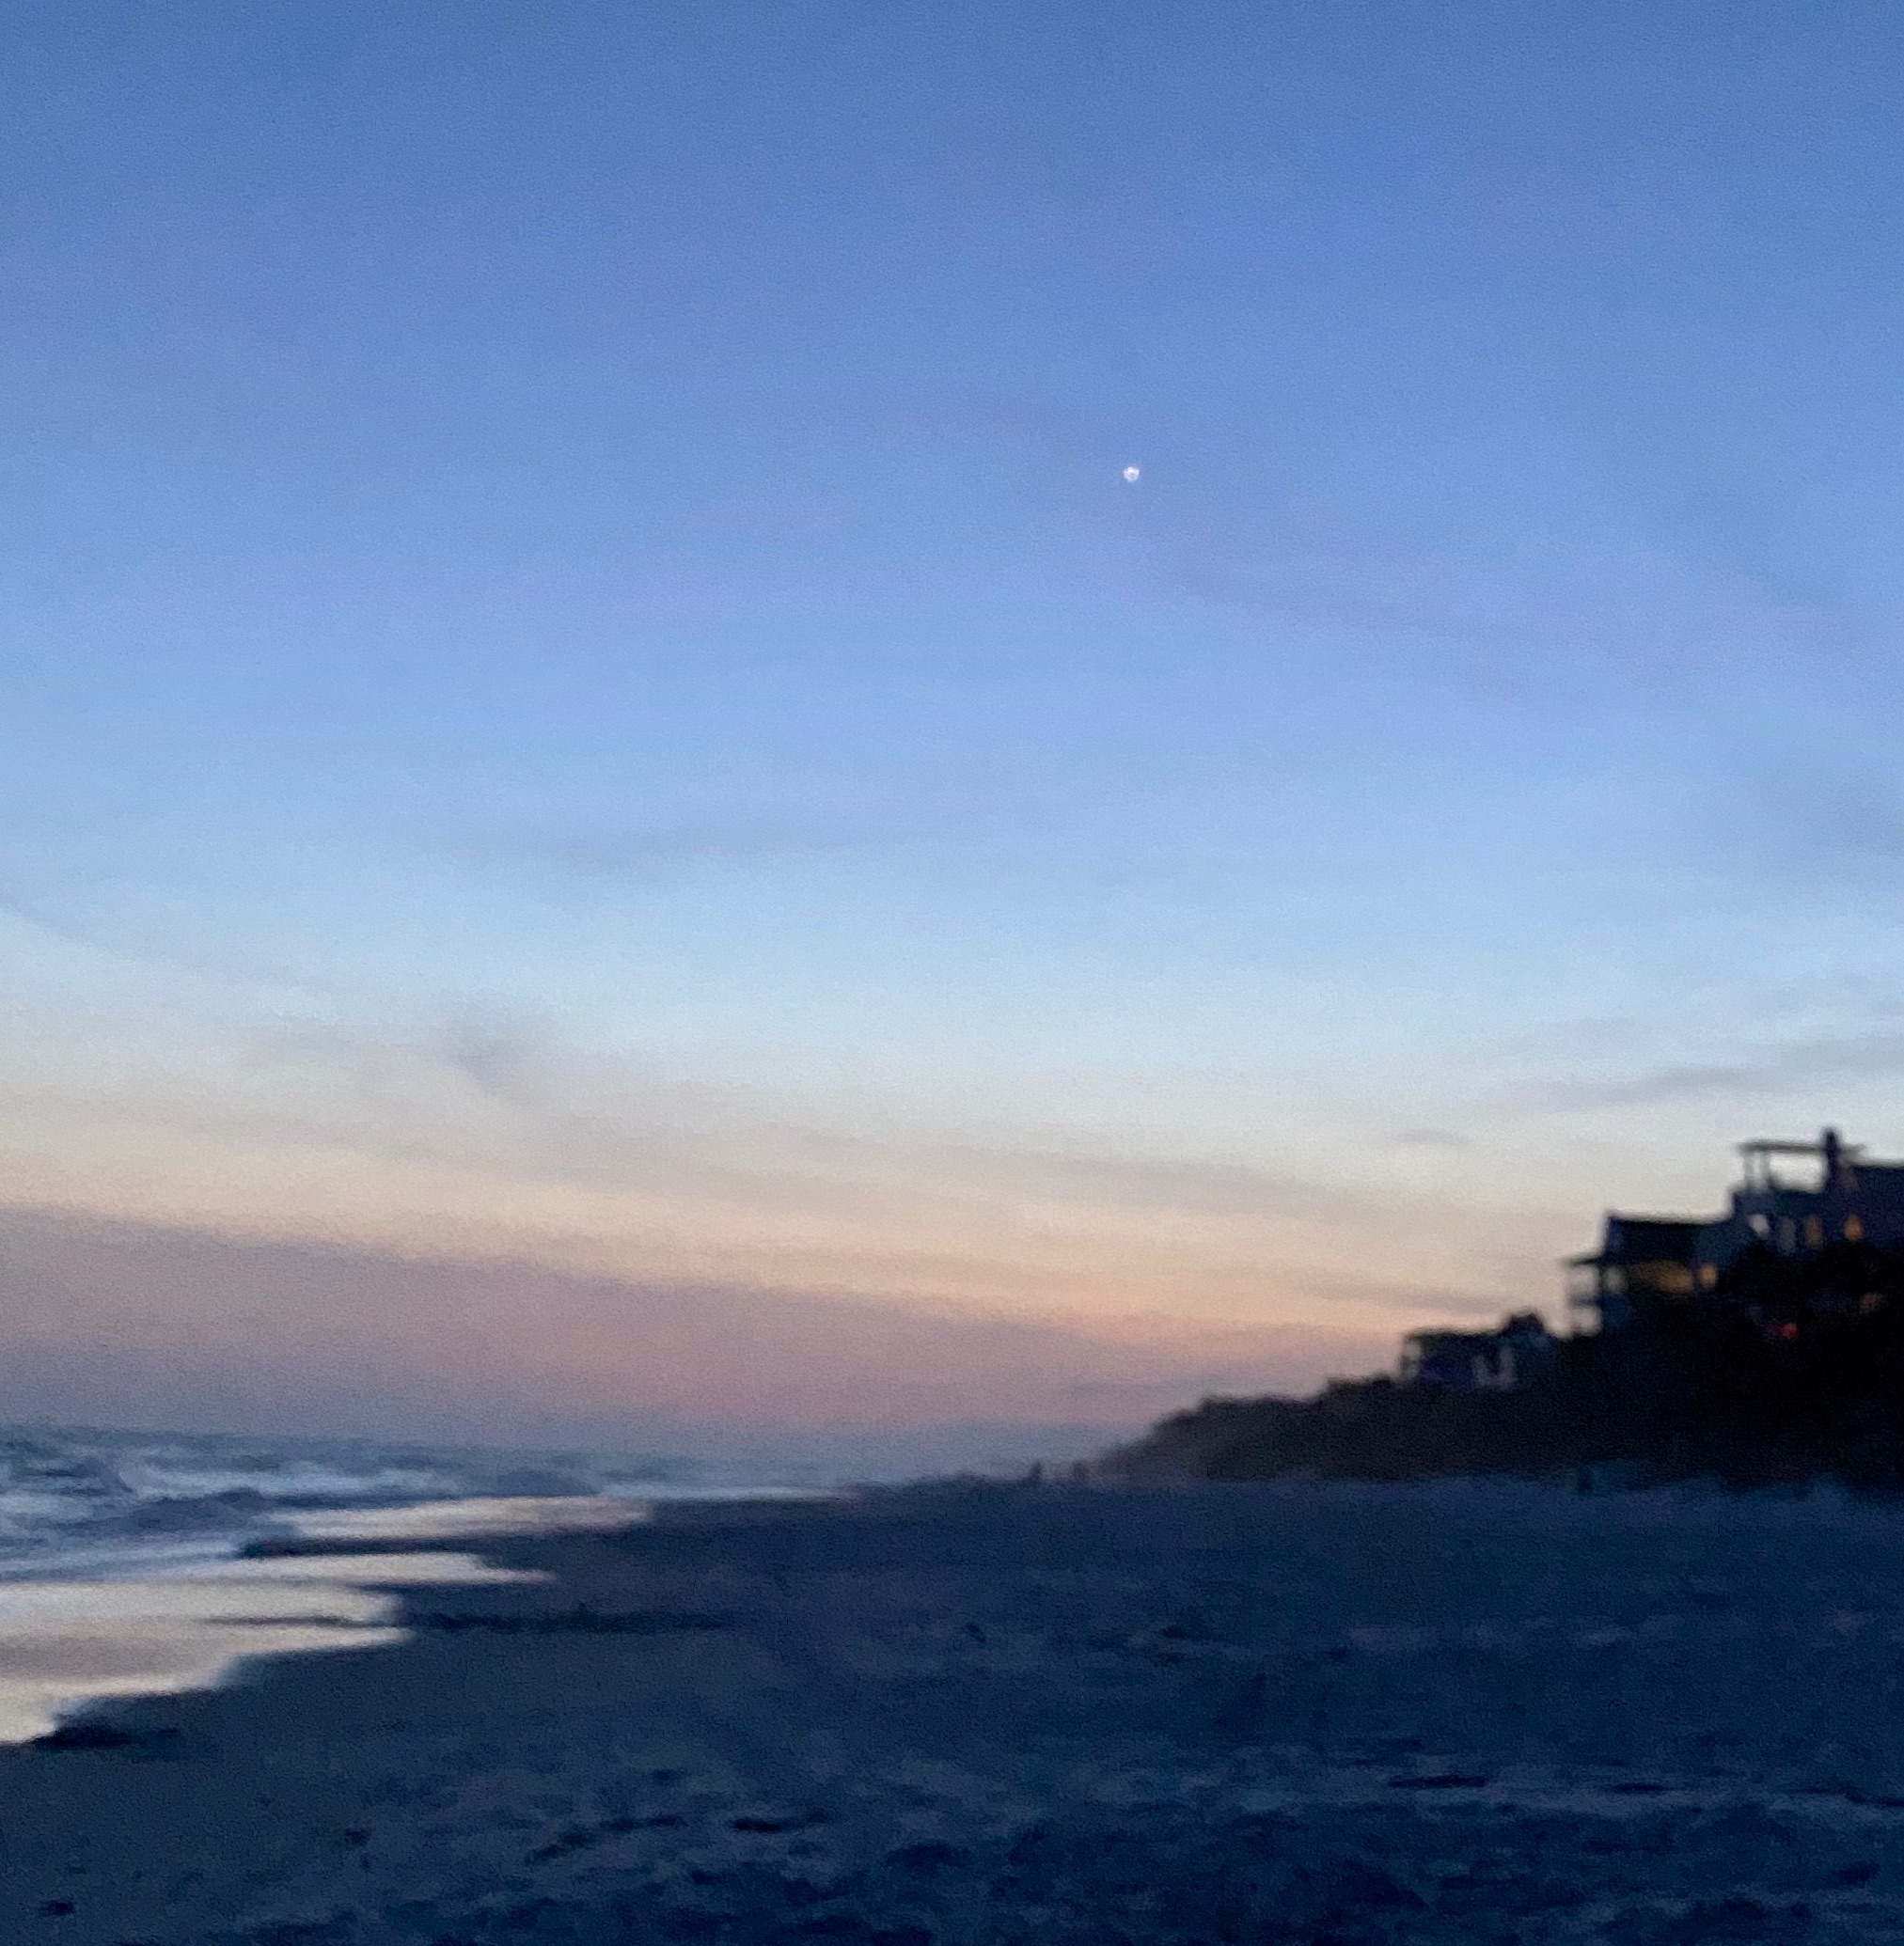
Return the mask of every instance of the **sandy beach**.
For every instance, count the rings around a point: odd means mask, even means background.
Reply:
[[[1453,1483],[1423,1488],[933,1489],[824,1505],[680,1505],[623,1532],[485,1543],[484,1560],[549,1579],[410,1591],[407,1639],[342,1654],[261,1658],[221,1689],[127,1703],[48,1743],[0,1752],[0,1938],[76,1946],[485,1946],[526,1941],[1296,1941],[1878,1940],[1904,1934],[1904,1512],[1833,1499],[1609,1494]]]

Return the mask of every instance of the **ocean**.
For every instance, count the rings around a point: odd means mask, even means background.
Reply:
[[[746,1465],[601,1452],[558,1452],[337,1439],[279,1438],[18,1426],[0,1428],[0,1744],[65,1734],[110,1699],[222,1683],[260,1655],[369,1648],[401,1639],[398,1587],[517,1578],[463,1550],[486,1534],[597,1530],[637,1523],[655,1499],[776,1497],[814,1493],[811,1483]],[[327,1551],[292,1557],[261,1544],[322,1541]]]
[[[633,1500],[782,1491],[811,1483],[743,1466],[661,1456],[399,1444],[359,1439],[252,1438],[221,1434],[119,1432],[83,1427],[0,1426],[0,1577],[75,1572],[134,1572],[165,1564],[229,1558],[257,1541],[292,1539],[336,1526],[324,1515],[363,1515],[452,1502],[594,1498]]]

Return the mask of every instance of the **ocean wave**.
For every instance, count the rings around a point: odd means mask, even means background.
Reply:
[[[336,1511],[393,1509],[464,1500],[547,1499],[696,1491],[703,1483],[694,1463],[665,1456],[555,1453],[341,1440],[284,1439],[39,1427],[0,1428],[0,1571],[44,1570],[82,1561],[94,1565],[121,1552],[130,1564],[160,1552],[197,1556],[234,1552],[249,1543],[296,1531],[300,1517]]]

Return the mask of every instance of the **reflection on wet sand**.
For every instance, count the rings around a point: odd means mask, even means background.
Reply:
[[[329,1542],[437,1541],[451,1542],[500,1535],[607,1531],[636,1524],[652,1514],[650,1502],[602,1496],[472,1498],[376,1509],[326,1509],[289,1513],[285,1517],[302,1537]]]
[[[434,1550],[365,1553],[328,1551],[180,1564],[160,1575],[106,1578],[43,1578],[0,1581],[0,1744],[43,1736],[91,1703],[117,1698],[207,1687],[222,1681],[242,1659],[266,1654],[366,1648],[401,1640],[396,1589],[421,1586],[507,1584],[545,1578],[489,1566],[468,1553]],[[649,1509],[636,1500],[579,1498],[451,1500],[402,1508],[300,1512],[289,1520],[300,1539],[339,1548],[349,1544],[457,1542],[507,1534],[606,1531],[642,1520]]]

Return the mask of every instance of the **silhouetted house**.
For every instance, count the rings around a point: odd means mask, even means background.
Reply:
[[[1404,1383],[1437,1385],[1454,1389],[1508,1389],[1526,1382],[1550,1360],[1558,1343],[1536,1313],[1510,1315],[1497,1330],[1482,1332],[1422,1329],[1404,1338],[1398,1374]]]
[[[1756,1139],[1739,1145],[1743,1175],[1724,1214],[1708,1219],[1607,1215],[1600,1249],[1567,1261],[1570,1306],[1594,1314],[1600,1328],[1617,1328],[1651,1304],[1681,1301],[1715,1289],[1739,1258],[1756,1247],[1788,1259],[1809,1257],[1841,1242],[1904,1248],[1904,1164],[1868,1161],[1860,1147],[1844,1144],[1834,1129],[1826,1129],[1817,1142]],[[1808,1185],[1785,1181],[1779,1165],[1787,1156],[1817,1160],[1817,1181]]]
[[[1697,1287],[1698,1242],[1710,1224],[1700,1219],[1627,1216],[1608,1211],[1599,1250],[1567,1260],[1569,1305],[1576,1310],[1592,1310],[1602,1328],[1615,1327],[1631,1320],[1635,1305],[1644,1301],[1690,1296]]]

